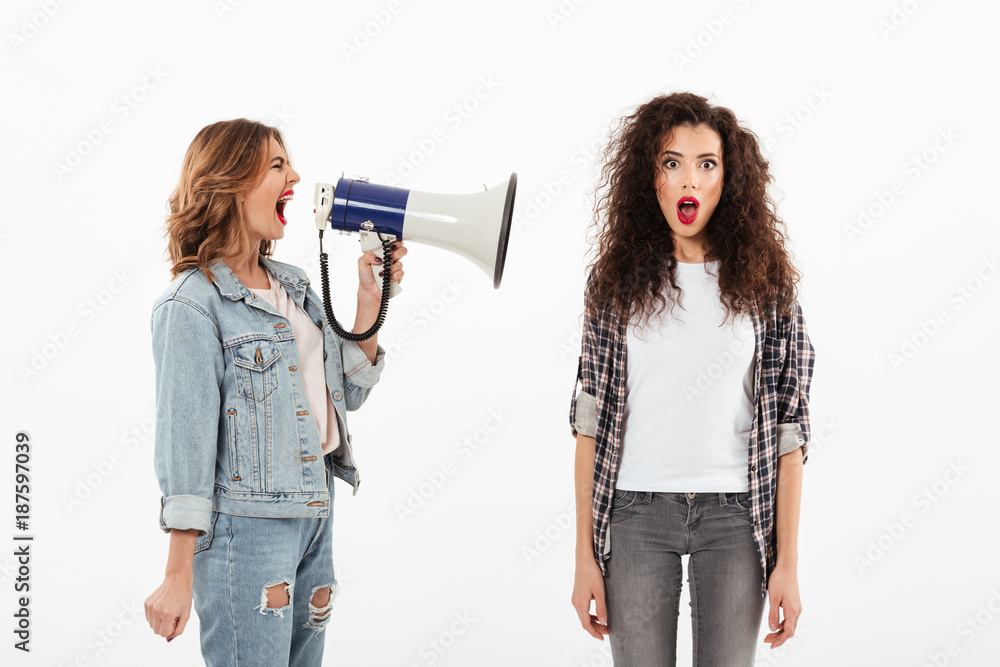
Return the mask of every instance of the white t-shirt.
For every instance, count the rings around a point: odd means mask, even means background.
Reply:
[[[323,455],[336,450],[340,445],[339,418],[326,383],[324,359],[324,335],[311,319],[288,295],[281,283],[275,279],[265,268],[271,289],[249,289],[273,306],[288,319],[294,333],[300,361],[297,371],[301,374],[310,411],[315,418],[321,441]],[[322,409],[315,408],[323,405]]]
[[[650,326],[637,335],[633,321],[627,329],[627,377],[622,429],[622,452],[616,488],[643,491],[668,492],[748,492],[748,450],[753,419],[755,340],[752,319],[746,315],[722,324],[726,313],[718,289],[717,273],[720,261],[706,263],[678,263],[676,279],[682,290],[672,315],[667,310],[650,319]]]

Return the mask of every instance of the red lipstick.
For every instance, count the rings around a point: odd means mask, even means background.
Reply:
[[[287,221],[283,215],[284,210],[286,203],[292,199],[293,191],[289,189],[280,196],[276,204],[276,212],[280,222],[284,225],[286,225]]]
[[[696,198],[692,196],[685,196],[678,200],[677,205],[678,218],[681,223],[687,225],[693,224],[697,217],[700,204]]]

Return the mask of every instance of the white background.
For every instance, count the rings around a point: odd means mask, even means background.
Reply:
[[[152,468],[154,385],[149,319],[152,303],[169,282],[162,223],[185,149],[201,126],[242,115],[280,126],[302,180],[274,259],[304,267],[319,287],[318,244],[311,218],[312,184],[352,173],[429,192],[473,192],[518,172],[517,217],[500,290],[473,264],[437,248],[410,244],[403,294],[392,301],[379,341],[393,353],[381,383],[350,421],[363,482],[356,497],[338,481],[333,554],[342,588],[326,638],[328,665],[610,665],[609,649],[583,632],[569,601],[573,578],[573,453],[568,414],[578,351],[589,209],[596,154],[613,120],[655,94],[689,89],[729,108],[766,143],[778,205],[802,279],[800,298],[817,356],[811,401],[814,441],[805,470],[799,545],[799,579],[804,611],[797,636],[774,654],[762,642],[757,665],[985,665],[1000,652],[1000,575],[995,571],[997,431],[986,415],[996,406],[998,235],[995,209],[997,64],[995,5],[966,2],[556,2],[477,3],[437,0],[356,3],[182,2],[7,0],[0,20],[4,134],[0,258],[3,274],[3,449],[0,612],[4,660],[33,665],[199,665],[197,617],[171,645],[154,636],[141,615],[141,603],[161,582],[169,540],[156,525],[160,494]],[[19,429],[32,435],[31,655],[11,649],[14,610],[13,443]],[[350,323],[356,279],[357,237],[332,237],[334,305]],[[457,470],[405,521],[397,513],[413,491],[449,461]],[[691,640],[686,587],[680,617],[679,663],[689,663]],[[478,436],[482,447],[471,456],[460,455],[457,444]],[[503,427],[484,435],[491,412],[503,414]]]

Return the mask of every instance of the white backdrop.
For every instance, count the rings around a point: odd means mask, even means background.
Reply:
[[[340,481],[336,487],[334,556],[342,588],[326,638],[329,666],[611,665],[609,647],[584,633],[569,602],[573,577],[573,453],[568,414],[579,344],[586,235],[596,156],[613,119],[655,94],[689,89],[731,109],[765,142],[796,265],[802,269],[801,301],[817,356],[812,393],[813,444],[804,475],[799,576],[804,611],[796,638],[775,652],[762,643],[757,665],[987,665],[1000,652],[1000,574],[995,571],[997,436],[986,415],[996,405],[998,228],[994,208],[998,52],[995,4],[964,2],[672,2],[375,0],[355,3],[7,0],[1,24],[4,139],[0,257],[4,280],[3,449],[0,610],[4,663],[50,665],[199,665],[197,617],[169,646],[146,627],[140,605],[161,581],[169,541],[156,525],[160,494],[152,468],[154,387],[149,320],[152,303],[170,281],[161,224],[185,149],[201,126],[242,115],[280,126],[302,180],[274,258],[304,267],[319,290],[318,245],[311,217],[312,184],[349,173],[428,192],[473,192],[517,172],[516,221],[500,290],[473,265],[440,249],[410,243],[403,294],[392,301],[379,341],[390,351],[390,364],[365,407],[349,416],[363,482],[357,497]],[[31,436],[30,655],[13,649],[18,565],[15,556],[14,443],[22,429]],[[357,237],[332,237],[334,307],[353,322]],[[689,663],[691,638],[687,592],[681,603],[679,662]]]

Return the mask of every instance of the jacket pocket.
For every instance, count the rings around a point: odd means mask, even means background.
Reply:
[[[228,451],[230,474],[231,481],[239,481],[242,479],[240,475],[238,462],[237,439],[237,434],[238,422],[236,409],[233,408],[227,411]]]
[[[278,366],[277,362],[280,356],[278,349],[270,342],[265,340],[259,340],[243,343],[232,348],[235,363],[238,392],[245,397],[257,401],[264,401],[277,388],[278,378]]]

